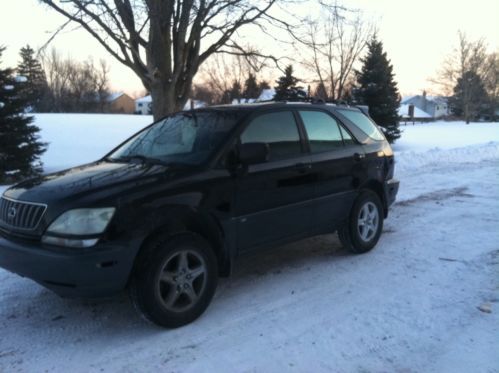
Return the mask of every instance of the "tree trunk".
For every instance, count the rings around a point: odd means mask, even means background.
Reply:
[[[180,98],[175,96],[175,88],[173,84],[169,84],[169,85],[165,87],[159,83],[151,85],[151,89],[150,92],[152,100],[152,110],[154,121],[156,121],[166,116],[178,111],[181,111],[187,101],[187,97],[183,94]]]

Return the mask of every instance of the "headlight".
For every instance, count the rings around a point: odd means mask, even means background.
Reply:
[[[51,224],[47,230],[47,233],[59,235],[78,235],[83,236],[101,234],[106,228],[114,214],[116,208],[86,208],[82,209],[76,209],[67,211],[62,214]]]

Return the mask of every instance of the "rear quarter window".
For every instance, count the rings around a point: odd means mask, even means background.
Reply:
[[[374,140],[380,141],[385,139],[383,135],[377,127],[372,121],[372,120],[360,111],[338,109],[338,112],[344,116],[352,122],[363,132],[369,137]]]

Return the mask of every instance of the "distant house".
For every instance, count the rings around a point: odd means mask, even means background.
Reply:
[[[149,95],[135,100],[135,113],[145,115],[152,115],[152,97]],[[205,102],[198,100],[188,99],[184,106],[183,110],[190,110],[195,108],[199,108],[207,106]]]
[[[428,114],[431,118],[435,119],[443,117],[449,115],[449,111],[448,100],[446,97],[438,96],[428,96],[424,90],[422,95],[418,95],[407,97],[402,99],[401,105],[414,105],[414,107]]]
[[[414,105],[410,104],[401,104],[399,108],[398,109],[398,115],[405,121],[413,120],[422,121],[427,121],[432,119],[431,115],[420,109]],[[413,106],[413,111],[411,117],[411,106]]]
[[[134,113],[135,109],[135,102],[131,97],[126,94],[122,92],[113,93],[108,96],[106,100],[107,102],[107,111],[113,113],[119,113],[130,114]]]
[[[152,99],[150,95],[146,96],[135,100],[135,113],[137,114],[148,115],[152,114]]]

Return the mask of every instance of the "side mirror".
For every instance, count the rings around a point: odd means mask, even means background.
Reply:
[[[264,143],[246,143],[238,146],[237,150],[238,154],[238,161],[244,165],[248,165],[262,163],[268,161],[269,155],[269,148],[268,144]]]

